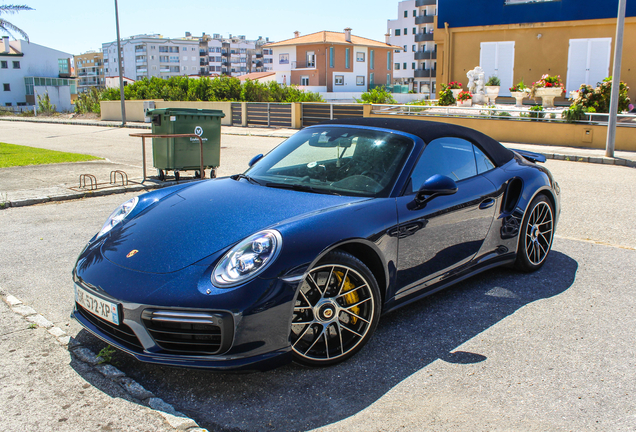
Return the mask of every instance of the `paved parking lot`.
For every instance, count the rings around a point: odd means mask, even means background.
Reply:
[[[547,161],[563,192],[563,211],[552,253],[542,271],[526,276],[507,269],[494,270],[383,317],[375,336],[359,355],[337,367],[309,370],[293,364],[267,373],[232,375],[144,365],[120,353],[115,358],[125,373],[211,431],[282,431],[318,429],[327,431],[512,430],[594,430],[631,431],[636,429],[636,347],[633,332],[636,322],[636,297],[634,293],[636,262],[636,170],[632,168],[557,161]],[[96,232],[113,208],[131,195],[117,195],[0,211],[0,287],[25,302],[97,352],[104,346],[68,318],[72,304],[71,265],[87,240]],[[136,416],[147,417],[148,430],[153,430],[156,418],[143,407],[114,390],[82,375],[65,354],[57,357],[69,375],[76,374],[100,391],[85,398],[107,396]],[[274,146],[276,138],[237,138],[234,163],[242,167],[253,154]],[[16,405],[8,402],[9,392],[0,392],[0,406],[9,407],[5,416],[15,415]],[[21,341],[2,330],[2,350]],[[13,363],[26,362],[27,350],[13,352]],[[21,332],[27,347],[37,333]],[[38,403],[55,405],[57,400],[49,398]],[[135,430],[122,420],[121,430]],[[24,418],[22,425],[36,425]],[[83,127],[75,139],[81,142]],[[123,156],[120,162],[133,164]],[[2,362],[4,371],[11,365]]]

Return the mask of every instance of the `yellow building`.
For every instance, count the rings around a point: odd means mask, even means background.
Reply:
[[[93,87],[100,89],[105,88],[104,71],[103,52],[88,51],[88,52],[74,57],[75,69],[76,75],[78,79],[78,92],[82,93],[87,91]]]
[[[438,50],[438,82],[460,81],[466,87],[468,80],[465,74],[479,65],[486,71],[486,78],[494,74],[501,79],[500,96],[510,96],[509,87],[523,80],[529,87],[545,74],[560,75],[567,92],[555,102],[566,104],[570,91],[577,90],[581,84],[588,84],[593,86],[612,74],[614,54],[618,5],[618,0],[607,0],[603,2],[588,0],[545,0],[540,2],[524,0],[506,0],[471,3],[459,0],[440,0],[434,35]],[[629,95],[636,102],[636,3],[628,2],[625,26],[621,80],[631,86]]]

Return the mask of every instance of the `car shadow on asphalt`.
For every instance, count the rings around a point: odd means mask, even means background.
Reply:
[[[200,426],[217,431],[278,431],[307,430],[331,424],[354,415],[368,407],[407,378],[438,359],[457,364],[473,364],[487,359],[480,354],[455,349],[530,303],[558,295],[566,291],[574,282],[578,267],[577,261],[554,249],[543,268],[536,273],[524,274],[505,268],[491,270],[382,317],[375,335],[361,352],[344,363],[328,368],[309,369],[293,364],[263,373],[241,374],[224,374],[143,364],[122,353],[115,356],[121,370],[180,411],[196,420]],[[85,331],[78,335],[79,341],[98,351],[105,345]]]

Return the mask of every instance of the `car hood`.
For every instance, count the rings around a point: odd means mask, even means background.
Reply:
[[[363,197],[345,197],[271,188],[227,178],[201,182],[162,199],[143,210],[140,214],[108,234],[101,248],[104,257],[115,264],[133,270],[154,273],[168,273],[180,270],[215,253],[229,247],[255,232],[281,224],[286,220],[320,211],[328,211],[341,206],[368,199]]]

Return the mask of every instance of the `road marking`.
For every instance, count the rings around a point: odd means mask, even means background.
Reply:
[[[627,246],[614,244],[606,242],[593,240],[589,239],[584,239],[564,236],[558,235],[553,236],[556,238],[583,242],[600,245],[623,249],[628,250],[632,250],[632,251],[636,250],[636,248]]]

